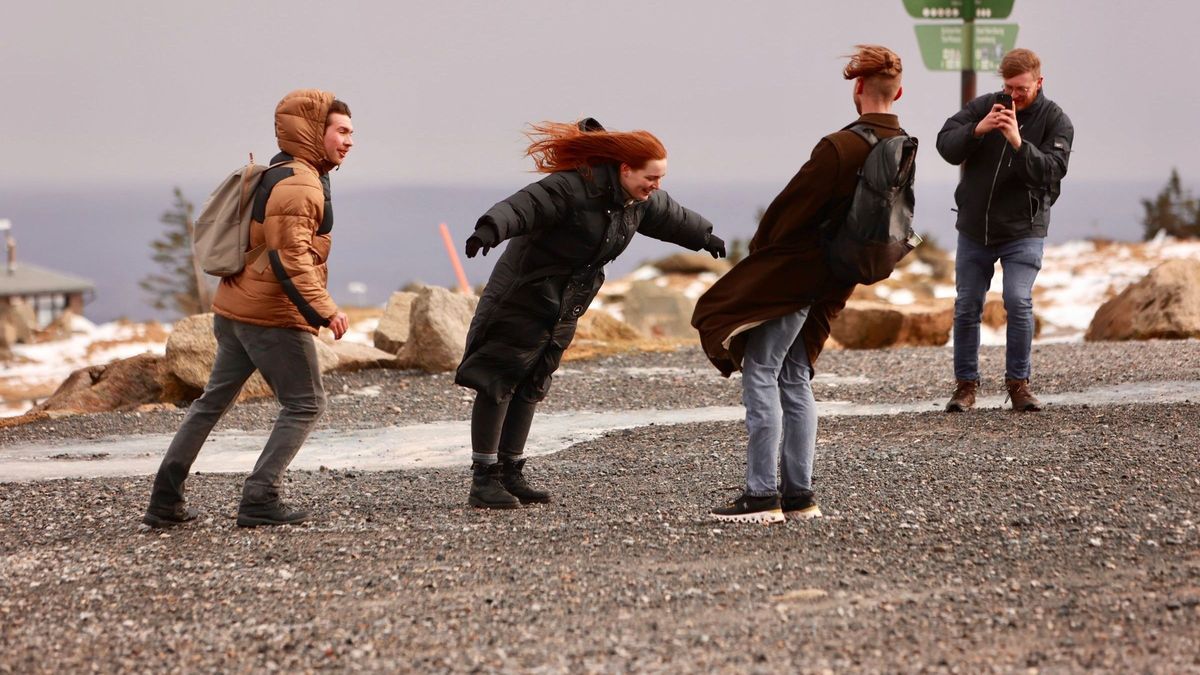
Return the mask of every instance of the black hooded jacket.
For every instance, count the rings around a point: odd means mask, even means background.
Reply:
[[[1066,175],[1074,132],[1071,121],[1058,105],[1046,98],[1044,91],[1040,91],[1034,103],[1016,114],[1023,145],[1015,152],[1001,132],[996,129],[979,138],[974,137],[974,128],[991,110],[996,100],[995,92],[978,97],[946,121],[937,138],[937,149],[944,159],[954,165],[963,165],[962,177],[954,195],[958,212],[956,227],[962,234],[983,245],[995,245],[1023,238],[1046,237],[1050,220],[1050,208],[1059,197],[1061,180]]]
[[[600,164],[587,171],[560,171],[528,186],[489,209],[476,224],[476,236],[493,244],[510,240],[491,273],[470,326],[464,357],[456,373],[456,383],[490,395],[497,402],[509,399],[521,386],[521,396],[534,402],[544,397],[552,375],[573,337],[579,317],[585,312],[604,282],[603,265],[619,256],[637,232],[696,251],[706,244],[713,225],[698,214],[677,204],[665,191],[657,190],[645,202],[628,199],[620,184],[616,164]]]

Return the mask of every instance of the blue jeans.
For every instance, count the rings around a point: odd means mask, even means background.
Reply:
[[[747,335],[743,361],[743,400],[746,410],[746,424],[749,437],[747,460],[746,493],[751,496],[773,496],[780,493],[777,485],[778,469],[782,468],[784,496],[793,496],[810,489],[817,428],[817,413],[811,385],[812,368],[800,332],[810,310],[806,307],[794,313],[769,321],[751,330]]]
[[[954,317],[954,375],[957,380],[979,380],[978,357],[980,341],[980,326],[985,298],[990,287],[996,261],[1000,261],[1003,272],[1003,300],[1007,315],[1006,352],[1006,379],[1028,379],[1031,371],[1031,354],[1034,326],[1032,287],[1042,264],[1044,238],[1026,238],[986,247],[959,233],[956,260],[956,297]]]

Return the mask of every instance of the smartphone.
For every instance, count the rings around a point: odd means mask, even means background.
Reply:
[[[1010,93],[1001,92],[996,95],[995,103],[1010,109],[1013,107],[1013,99]]]

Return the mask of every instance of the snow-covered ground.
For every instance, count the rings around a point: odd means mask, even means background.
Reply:
[[[1047,247],[1035,290],[1035,311],[1044,319],[1041,341],[1080,341],[1098,306],[1166,260],[1181,258],[1200,259],[1200,242],[1161,238],[1148,242],[1072,242]],[[76,317],[69,339],[12,347],[13,359],[2,363],[0,393],[11,399],[0,403],[0,417],[20,414],[29,408],[29,400],[12,400],[16,392],[27,392],[27,397],[44,397],[74,370],[148,352],[162,354],[170,325],[117,322],[98,325]],[[609,281],[597,305],[617,315],[620,305],[603,306],[603,297],[610,293],[618,294],[634,280],[653,280],[666,286],[668,280],[651,266],[644,266],[625,278]],[[373,318],[357,321],[343,339],[368,344],[378,320]],[[687,281],[682,292],[695,299],[718,277],[710,272]],[[894,304],[910,304],[916,299],[912,292],[902,287],[888,289],[886,300]],[[984,344],[1004,344],[1004,332],[984,328]],[[933,288],[935,298],[954,298],[954,287],[942,284]],[[915,262],[907,266],[907,275],[929,274]],[[1002,274],[998,265],[992,288],[997,292],[1002,286]]]

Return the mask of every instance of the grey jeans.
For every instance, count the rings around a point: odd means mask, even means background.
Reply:
[[[210,431],[236,399],[247,379],[258,369],[272,389],[282,408],[258,461],[245,482],[242,504],[269,504],[276,501],[283,474],[324,410],[326,402],[315,345],[311,334],[300,330],[257,326],[214,316],[214,331],[218,346],[213,368],[202,396],[192,403],[164,457],[156,478],[151,498],[151,507],[169,508],[183,501],[184,482]]]
[[[751,496],[773,496],[779,494],[777,476],[782,468],[782,491],[785,496],[793,496],[810,489],[817,428],[817,412],[811,385],[812,368],[800,332],[809,312],[807,307],[796,312],[767,322],[751,330],[747,335],[742,371],[743,400],[746,410],[746,424],[749,437],[747,461],[746,493]]]

